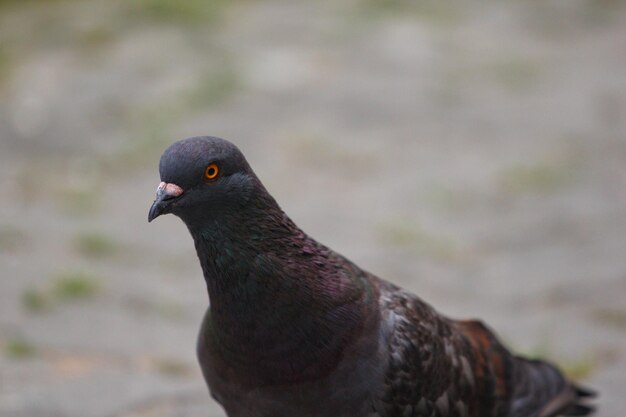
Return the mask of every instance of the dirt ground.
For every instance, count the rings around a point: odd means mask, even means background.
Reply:
[[[160,417],[225,416],[206,391],[195,358],[195,336],[208,300],[191,240],[184,225],[171,215],[147,224],[147,213],[159,181],[157,166],[160,153],[172,141],[192,135],[217,135],[236,142],[271,193],[302,229],[381,277],[410,288],[442,312],[458,318],[481,317],[516,351],[555,360],[568,374],[600,392],[598,417],[626,417],[626,5],[621,1],[467,2],[360,0],[307,2],[303,0],[216,2],[151,0],[97,2],[89,0],[0,0],[0,417]]]

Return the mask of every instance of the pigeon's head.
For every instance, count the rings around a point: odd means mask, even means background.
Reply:
[[[222,213],[231,213],[245,206],[254,190],[258,188],[260,184],[243,155],[235,145],[223,139],[205,136],[188,138],[174,143],[166,149],[160,160],[159,167],[161,182],[157,189],[156,198],[149,211],[148,220],[151,221],[162,214],[173,213],[188,223],[212,218]]]

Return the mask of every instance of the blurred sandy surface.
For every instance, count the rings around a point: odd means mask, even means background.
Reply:
[[[138,1],[1,1],[0,10],[0,417],[166,416],[224,416],[206,392],[194,355],[195,335],[208,299],[189,235],[180,221],[169,216],[149,225],[145,219],[158,181],[157,159],[166,145],[185,136],[210,134],[236,141],[272,194],[304,230],[380,276],[408,287],[445,313],[457,317],[482,317],[516,350],[553,359],[571,375],[601,392],[599,417],[624,417],[626,404],[626,8],[621,1],[467,2],[453,6],[438,2],[366,1],[299,1],[217,2],[208,10],[202,2]]]

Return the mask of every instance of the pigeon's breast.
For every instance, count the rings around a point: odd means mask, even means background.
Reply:
[[[387,365],[388,351],[379,326],[372,326],[346,348],[336,367],[327,375],[322,378],[299,383],[268,385],[252,385],[242,382],[235,370],[224,363],[216,356],[207,338],[202,336],[208,324],[204,324],[198,341],[198,356],[206,381],[213,396],[225,409],[229,417],[361,417],[372,417],[372,403],[383,389],[382,383]]]

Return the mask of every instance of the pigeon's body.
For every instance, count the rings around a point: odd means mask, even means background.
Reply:
[[[283,212],[261,184],[237,148],[222,139],[204,137],[184,140],[171,146],[160,160],[162,183],[149,219],[170,211],[183,219],[192,235],[208,288],[210,307],[202,324],[197,347],[199,360],[210,391],[230,417],[543,417],[586,414],[591,410],[579,402],[588,393],[572,385],[551,365],[538,361],[530,361],[511,355],[485,326],[476,321],[454,321],[444,317],[414,295],[376,277],[304,234]]]

